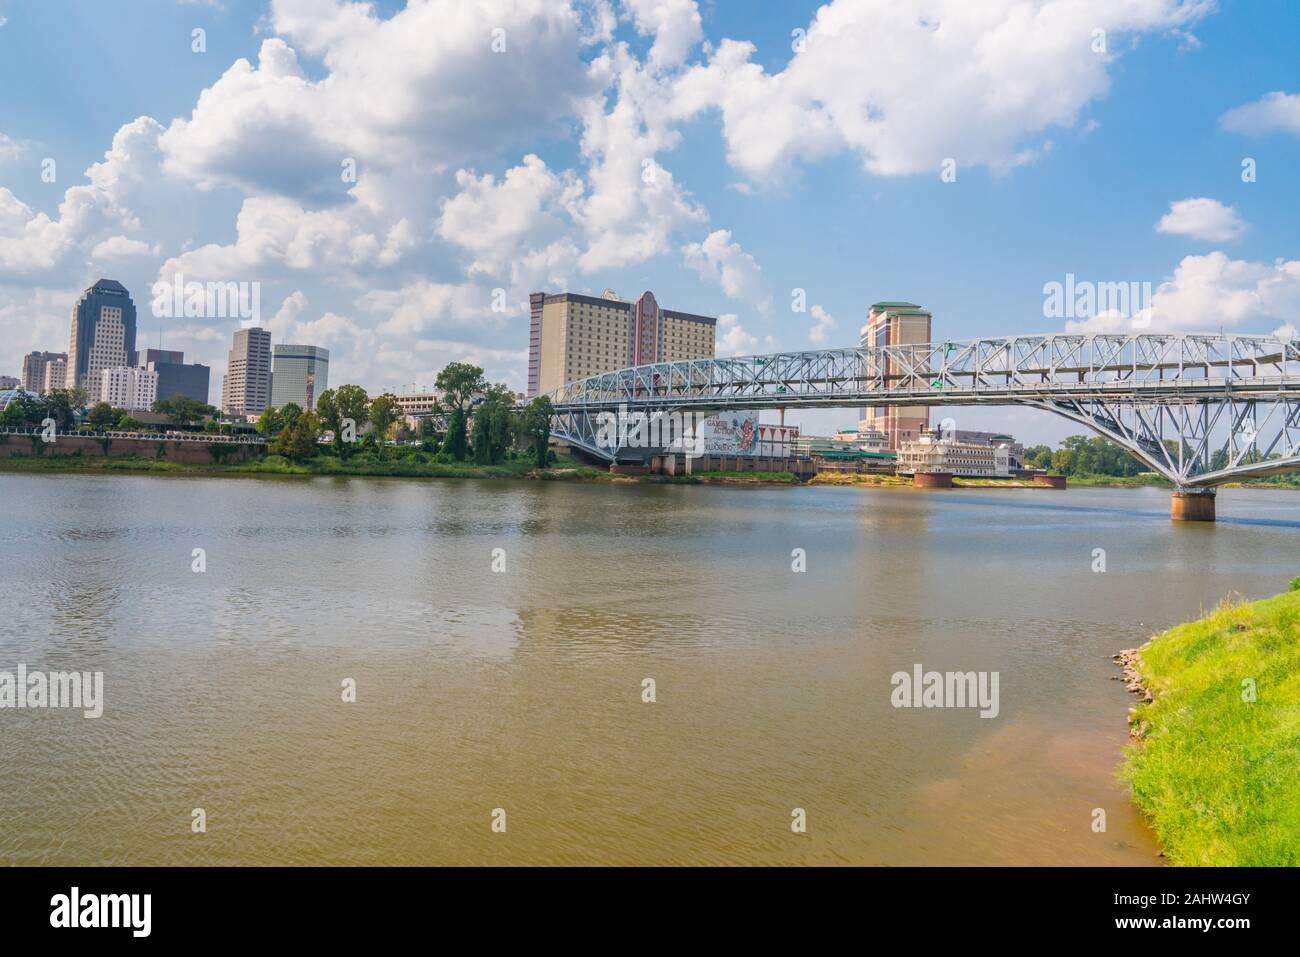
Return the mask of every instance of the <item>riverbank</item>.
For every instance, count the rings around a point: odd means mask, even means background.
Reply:
[[[1296,579],[1290,592],[1250,604],[1224,603],[1203,619],[1176,626],[1126,656],[1130,689],[1151,700],[1137,704],[1132,716],[1134,740],[1128,747],[1122,772],[1171,862],[1179,865],[1300,866],[1300,579]]]
[[[520,458],[497,465],[479,465],[472,462],[451,462],[407,456],[381,459],[359,455],[345,460],[332,456],[319,456],[297,463],[273,454],[246,462],[230,464],[191,464],[144,457],[107,458],[75,456],[16,456],[0,459],[0,472],[42,472],[91,473],[114,472],[183,475],[312,477],[317,476],[348,476],[367,477],[509,479],[582,482],[751,485],[798,485],[800,479],[790,472],[704,472],[686,476],[618,476],[599,468],[566,460],[546,469],[537,469],[530,459]]]

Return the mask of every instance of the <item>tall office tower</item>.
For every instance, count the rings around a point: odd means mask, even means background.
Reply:
[[[864,349],[927,343],[931,341],[931,313],[915,304],[906,302],[878,302],[870,307],[866,323],[861,329],[860,344]],[[885,406],[863,408],[860,429],[879,431],[887,437],[889,450],[897,451],[901,442],[914,440],[929,427],[929,408],[924,406]],[[873,376],[883,372],[886,377],[902,373],[902,365],[894,358],[887,357],[880,363],[869,361],[866,373]]]
[[[150,348],[135,353],[135,365],[158,373],[157,398],[165,401],[179,394],[205,404],[209,403],[210,369],[205,364],[184,364],[182,351],[154,349]]]
[[[549,392],[570,381],[634,365],[691,358],[710,358],[714,356],[716,318],[662,309],[649,290],[633,303],[619,298],[608,289],[599,298],[567,293],[549,295],[536,292],[529,297],[531,310],[528,396]]]
[[[228,359],[227,372],[223,379],[222,400],[221,408],[224,413],[237,416],[259,416],[271,401],[271,337],[269,331],[258,327],[236,330]]]
[[[329,353],[325,348],[308,345],[281,344],[274,346],[271,401],[270,405],[278,409],[291,402],[306,410],[314,409],[315,402],[319,395],[328,388],[328,375]]]
[[[92,397],[100,393],[100,374],[105,368],[125,367],[135,351],[136,329],[136,308],[126,288],[119,282],[102,278],[86,289],[72,309],[71,337],[66,370],[66,387],[83,386]]]
[[[158,397],[158,374],[150,369],[123,366],[101,370],[100,376],[101,392],[91,398],[91,402],[99,401],[130,411],[149,411]]]
[[[32,393],[41,394],[53,389],[63,389],[66,384],[66,367],[67,353],[59,353],[44,351],[33,351],[24,357],[21,376],[23,389]],[[51,378],[51,373],[57,377]]]

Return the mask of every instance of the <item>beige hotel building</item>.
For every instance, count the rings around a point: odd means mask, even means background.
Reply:
[[[550,392],[568,382],[635,365],[715,356],[715,318],[662,309],[649,290],[634,302],[617,297],[610,289],[598,297],[567,293],[533,293],[531,297],[528,397]]]
[[[911,302],[886,301],[872,304],[860,335],[860,347],[867,348],[930,343],[932,314]],[[888,450],[898,451],[902,443],[917,440],[929,427],[929,408],[924,406],[886,406],[861,408],[860,430],[881,432],[886,436]],[[887,376],[902,374],[904,370],[896,360],[886,358],[880,370],[873,366],[864,371],[871,375],[882,373]]]

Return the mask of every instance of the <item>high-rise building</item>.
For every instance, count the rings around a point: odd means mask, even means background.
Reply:
[[[279,344],[274,346],[272,378],[271,405],[278,409],[291,402],[306,410],[314,409],[316,398],[328,388],[328,375],[329,353],[327,349],[311,345]]]
[[[98,396],[91,399],[107,403],[115,408],[121,408],[131,411],[149,411],[158,397],[158,373],[145,368],[129,366],[102,369],[99,376],[101,388]]]
[[[136,308],[126,288],[115,280],[101,279],[84,291],[72,310],[71,335],[65,378],[67,388],[82,386],[92,398],[100,393],[100,374],[104,369],[126,367],[135,351],[136,327]]]
[[[166,401],[179,394],[205,404],[209,403],[210,371],[207,365],[183,363],[183,351],[154,349],[150,348],[135,353],[135,365],[152,370],[158,374],[157,398]]]
[[[259,416],[271,401],[271,337],[269,331],[257,326],[235,331],[232,348],[229,352],[227,372],[223,379],[221,408],[224,413],[237,416]]]
[[[634,302],[619,298],[608,289],[599,297],[565,293],[556,294],[534,293],[530,296],[531,316],[528,397],[548,392],[566,383],[600,373],[645,363],[714,357],[716,318],[662,309],[649,290]]]
[[[40,394],[56,389],[63,389],[66,385],[66,367],[67,353],[58,353],[46,351],[33,351],[24,357],[22,369],[22,388],[29,392]]]
[[[871,349],[929,343],[931,339],[931,313],[912,302],[886,302],[872,304],[860,335],[860,347]],[[881,432],[887,437],[888,449],[898,451],[901,442],[915,440],[929,425],[929,408],[924,406],[886,406],[861,409],[860,430]],[[903,374],[903,363],[887,355],[880,363],[870,359],[865,373],[870,376],[882,374],[887,377]]]

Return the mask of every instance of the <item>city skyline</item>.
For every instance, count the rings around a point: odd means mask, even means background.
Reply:
[[[1046,0],[1035,23],[967,18],[952,4],[807,3],[756,12],[693,4],[501,1],[490,25],[466,17],[440,31],[447,44],[424,68],[398,67],[380,92],[361,63],[405,62],[400,38],[438,14],[440,5],[228,2],[218,5],[161,2],[110,12],[54,2],[27,9],[4,3],[2,77],[33,89],[0,125],[0,320],[11,333],[1,369],[17,376],[26,352],[64,348],[60,326],[75,293],[95,275],[116,275],[138,295],[140,341],[180,351],[221,377],[232,332],[251,318],[155,319],[146,292],[179,274],[203,282],[260,283],[262,323],[278,342],[318,342],[331,349],[332,378],[376,391],[428,384],[447,361],[470,360],[519,391],[527,389],[528,293],[655,289],[657,297],[718,317],[718,355],[854,345],[871,301],[907,299],[934,311],[936,338],[1097,328],[1104,316],[1045,316],[1048,283],[1150,284],[1161,324],[1263,334],[1287,328],[1300,301],[1300,268],[1288,225],[1300,210],[1286,172],[1300,156],[1287,32],[1246,29],[1241,11],[1207,3],[1101,3],[1085,16]],[[45,81],[68,57],[46,55],[57,39],[59,51],[105,46],[134,66],[80,86]],[[1049,415],[963,410],[961,425],[1056,440],[1066,432]],[[941,60],[922,13],[945,20],[944,62],[965,64],[917,101],[907,92]],[[407,104],[463,88],[481,92],[468,113],[454,108],[408,123]],[[399,113],[388,132],[354,105],[370,96]],[[852,425],[852,415],[807,412],[809,432]],[[742,106],[768,98],[779,76],[784,90],[757,127]],[[1266,2],[1254,14],[1294,25],[1295,8]],[[857,130],[849,119],[866,103],[876,120]],[[881,66],[857,69],[842,42]],[[129,78],[156,72],[176,82],[142,85]],[[981,60],[989,35],[1008,53]],[[352,16],[357,29],[329,31]],[[481,76],[503,78],[484,93]]]

